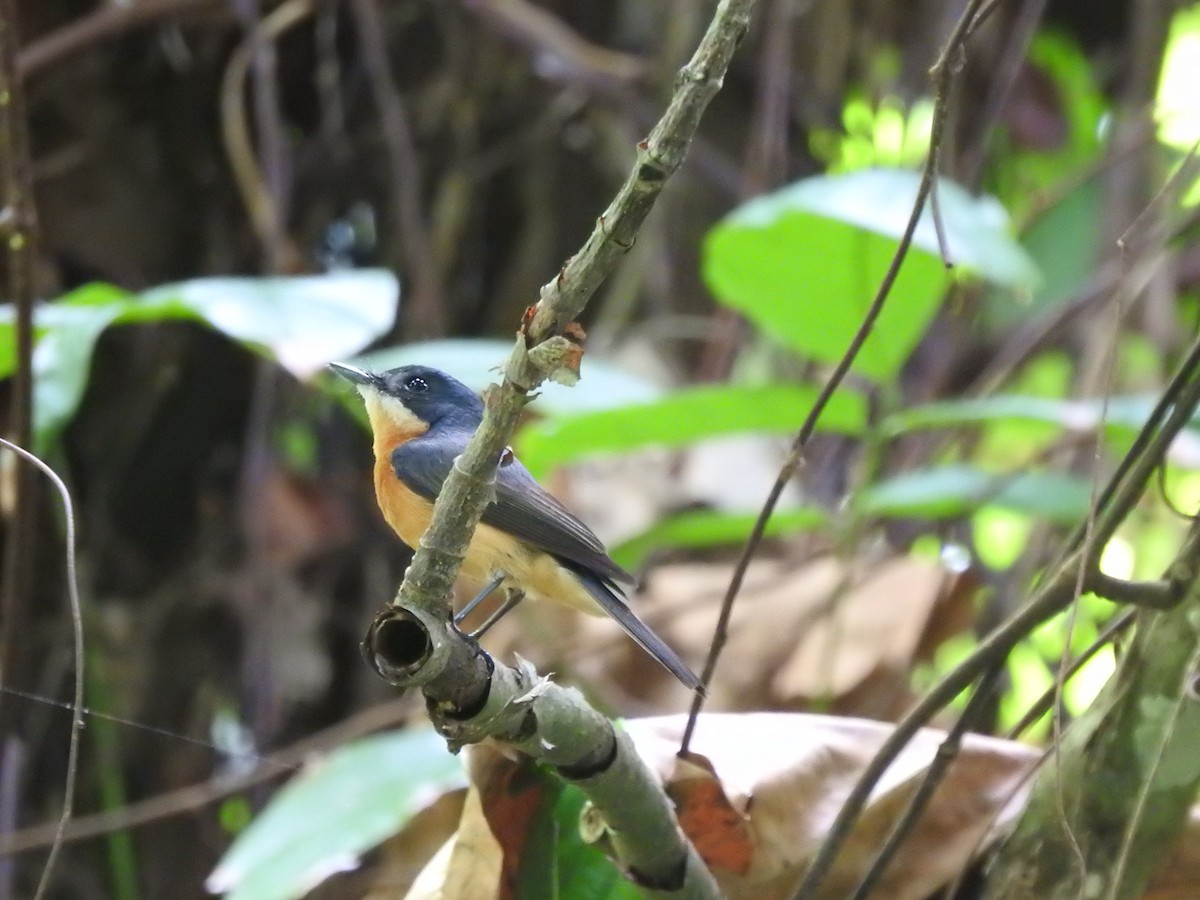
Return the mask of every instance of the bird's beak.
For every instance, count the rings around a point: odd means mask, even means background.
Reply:
[[[374,385],[378,380],[377,376],[373,374],[352,366],[336,362],[333,362],[328,365],[332,371],[353,383],[357,385]]]

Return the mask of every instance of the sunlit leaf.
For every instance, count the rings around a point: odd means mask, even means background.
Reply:
[[[391,272],[379,269],[340,270],[319,276],[250,278],[226,277],[203,278],[155,288],[141,295],[145,306],[177,303],[217,329],[238,340],[263,346],[287,369],[302,379],[323,368],[329,361],[351,355],[387,331],[394,322],[399,292],[398,282]]]
[[[185,319],[202,322],[271,355],[298,377],[306,377],[333,359],[350,355],[388,331],[394,319],[398,300],[398,284],[393,273],[381,270],[349,270],[326,275],[288,278],[207,278],[154,288],[138,296],[106,284],[88,285],[36,310],[34,368],[35,447],[45,448],[75,413],[87,383],[96,341],[107,326]],[[13,307],[0,307],[0,340],[13,332]],[[0,378],[10,375],[16,362],[13,353],[0,351]]]
[[[1200,82],[1200,6],[1193,5],[1176,10],[1172,18],[1163,58],[1155,110],[1160,140],[1187,153],[1200,138],[1200,115],[1196,101],[1196,87]]]
[[[809,178],[741,206],[712,230],[705,243],[704,276],[717,297],[794,350],[827,362],[839,359],[855,333],[889,266],[916,198],[920,176],[908,170],[871,169],[843,175]],[[938,306],[947,283],[931,213],[927,206],[889,301],[855,366],[863,374],[881,381],[894,376],[924,332]],[[937,188],[951,262],[999,284],[1029,292],[1039,277],[1030,259],[1008,233],[1005,211],[992,198],[974,198],[952,183],[942,180]]]
[[[656,402],[579,415],[555,417],[526,427],[520,434],[515,448],[526,466],[539,475],[557,465],[592,454],[625,451],[650,446],[679,447],[706,438],[741,432],[792,433],[799,427],[819,392],[812,385],[740,386],[733,385],[699,387],[677,391]],[[859,433],[866,423],[866,402],[861,395],[843,391],[834,395],[818,426],[825,431],[847,434]]]
[[[612,557],[625,568],[633,570],[639,567],[650,553],[669,548],[708,548],[726,545],[739,545],[747,539],[757,518],[757,514],[736,514],[710,510],[682,512],[657,522],[645,532],[624,542],[612,550]],[[828,522],[829,514],[816,506],[776,511],[765,526],[764,535],[769,537],[819,528]]]
[[[361,855],[397,831],[414,815],[443,793],[466,785],[460,761],[447,751],[444,740],[430,729],[414,729],[374,735],[340,748],[313,764],[281,790],[246,830],[239,835],[205,883],[210,892],[223,893],[234,900],[279,900],[301,896],[331,875],[357,867]]]

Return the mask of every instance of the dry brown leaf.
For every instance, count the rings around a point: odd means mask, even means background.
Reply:
[[[836,585],[828,595],[829,613],[820,617],[800,640],[789,663],[775,674],[774,686],[783,697],[804,697],[841,696],[858,685],[879,667],[907,670],[946,579],[945,570],[929,561],[911,556],[889,560],[858,579],[846,569],[850,567],[828,558],[817,563],[836,570]]]
[[[932,621],[942,610],[941,600],[952,580],[936,562],[909,557],[892,558],[881,563],[847,562],[825,555],[796,568],[771,560],[752,562],[732,615],[729,637],[712,693],[716,705],[747,707],[847,696],[876,672],[907,673]],[[662,567],[651,575],[637,607],[687,658],[700,658],[710,640],[717,611],[731,573],[728,565],[693,564]]]
[[[853,702],[837,708],[886,716],[907,698],[905,677],[921,649],[928,649],[934,623],[946,612],[956,625],[951,629],[937,629],[943,638],[969,624],[970,592],[950,590],[958,582],[935,562],[908,557],[892,558],[881,563],[845,562],[827,554],[798,567],[775,560],[752,561],[731,618],[729,638],[710,694],[713,706],[731,708],[775,707],[809,700],[853,697]],[[488,635],[487,646],[502,659],[518,651],[541,668],[559,669],[568,660],[570,674],[610,693],[611,701],[628,710],[633,697],[657,708],[685,703],[688,693],[608,621],[558,609],[526,604]],[[630,603],[642,618],[698,670],[704,658],[732,569],[728,564],[694,563],[664,566],[654,571]],[[881,697],[862,689],[871,682],[879,685]]]
[[[707,714],[700,717],[693,748],[711,762],[730,807],[745,817],[754,850],[749,868],[743,872],[730,871],[712,860],[715,874],[730,899],[790,897],[847,794],[892,728],[884,723],[818,715],[756,713],[752,714]],[[1025,800],[1024,777],[1041,756],[1035,749],[997,739],[968,734],[960,754],[926,812],[879,885],[878,895],[900,900],[922,898],[950,882],[969,862],[986,835],[1012,818]],[[863,873],[943,740],[942,732],[924,729],[886,773],[827,881],[821,896],[846,897]],[[640,752],[665,779],[672,775],[685,716],[630,720],[626,726]]]
[[[733,807],[723,789],[710,762],[694,752],[686,758],[677,757],[675,771],[668,781],[666,791],[675,804],[677,817],[683,831],[687,834],[706,864],[744,875],[749,870],[753,853],[753,846],[746,816]]]

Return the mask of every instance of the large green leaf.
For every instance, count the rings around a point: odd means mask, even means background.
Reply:
[[[890,478],[869,487],[858,494],[855,505],[860,512],[880,517],[936,519],[959,517],[987,504],[1003,507],[1065,524],[1075,523],[1088,511],[1092,489],[1086,480],[1065,474],[1046,472],[991,473],[966,465],[956,465],[915,471]]]
[[[807,179],[743,205],[710,231],[704,247],[704,277],[718,299],[743,313],[763,330],[803,354],[831,363],[840,358],[860,325],[892,259],[916,196],[920,176],[907,170],[876,169]],[[856,362],[857,371],[880,382],[894,376],[922,336],[938,306],[948,281],[942,264],[932,217],[927,206],[885,309]],[[1032,290],[1039,278],[1035,267],[1007,230],[1007,216],[994,198],[973,198],[957,185],[942,179],[937,188],[951,262],[996,283],[1025,291]]]
[[[430,729],[422,728],[373,735],[333,751],[283,788],[227,851],[205,884],[210,893],[225,893],[234,900],[280,900],[302,896],[331,874],[357,866],[360,855],[398,831],[410,818],[443,793],[467,784],[459,759],[448,752],[443,739]]]
[[[512,350],[513,343],[494,339],[453,339],[416,343],[372,352],[351,360],[354,364],[371,371],[382,371],[399,366],[419,364],[444,370],[479,392],[499,378],[499,369]],[[661,388],[602,359],[586,354],[583,363],[581,380],[573,387],[548,382],[540,388],[534,401],[534,408],[551,415],[602,410],[654,401],[664,393]]]
[[[151,309],[158,304],[165,310],[186,309],[215,328],[240,341],[261,346],[297,377],[304,378],[323,368],[331,360],[348,356],[385,333],[394,323],[400,287],[393,273],[379,269],[341,270],[318,276],[250,278],[222,277],[197,279],[153,289],[142,294],[141,302]]]
[[[1144,425],[1156,401],[1155,397],[1148,395],[1121,396],[1104,399],[1067,400],[1025,395],[993,395],[988,397],[945,400],[910,408],[890,414],[880,424],[881,433],[891,437],[908,432],[926,429],[949,428],[999,422],[1032,422],[1052,424],[1069,431],[1092,431],[1102,427],[1111,434],[1127,438],[1137,433]],[[1200,418],[1193,418],[1192,427],[1200,423]]]
[[[651,552],[672,548],[707,548],[730,545],[740,545],[747,539],[757,518],[757,513],[728,513],[711,510],[682,512],[655,523],[650,529],[624,542],[612,550],[612,558],[626,569],[636,570]],[[820,528],[828,522],[829,514],[818,507],[800,507],[776,511],[767,523],[763,534],[768,537]]]
[[[110,325],[183,319],[200,321],[273,356],[298,377],[307,377],[331,360],[350,355],[388,331],[394,319],[400,290],[393,274],[382,270],[353,270],[318,276],[287,278],[207,278],[159,287],[137,296],[108,285],[88,285],[36,310],[35,324],[37,341],[34,356],[34,412],[35,446],[44,448],[70,419],[84,394],[97,338]],[[10,343],[14,330],[12,306],[0,307],[0,344]],[[12,351],[0,353],[0,378],[10,375],[16,362]]]
[[[536,474],[544,474],[554,466],[591,454],[632,450],[648,446],[678,447],[706,438],[741,432],[793,433],[813,406],[819,389],[811,385],[740,386],[732,385],[698,387],[677,391],[656,402],[578,415],[560,416],[530,425],[520,433],[515,447],[524,464]],[[822,430],[856,435],[865,427],[867,412],[863,396],[842,390],[834,395],[818,424]]]

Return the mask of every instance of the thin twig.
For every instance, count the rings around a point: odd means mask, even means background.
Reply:
[[[244,100],[244,87],[254,48],[260,42],[271,42],[313,13],[312,0],[286,0],[260,21],[256,30],[235,49],[228,62],[221,86],[220,109],[223,142],[232,173],[253,228],[264,250],[273,261],[272,268],[287,268],[286,251],[283,245],[282,213],[274,195],[264,182],[249,131]]]
[[[129,3],[108,3],[100,5],[92,12],[44,36],[32,41],[17,54],[17,70],[22,78],[30,77],[95,43],[114,38],[135,27],[151,25],[158,20],[194,8],[210,6],[216,7],[227,0],[139,0]]]
[[[1,0],[0,5],[0,219],[0,243],[3,247],[1,281],[4,299],[15,306],[15,360],[6,427],[8,435],[20,446],[33,446],[34,425],[33,367],[35,279],[39,232],[30,161],[28,120],[25,105],[25,94],[16,65],[19,42],[17,0]],[[32,470],[17,465],[11,480],[12,500],[4,530],[3,572],[0,576],[0,684],[18,679],[30,657],[35,606],[35,560],[41,498]],[[8,746],[0,755],[0,765],[19,765],[22,757],[15,746],[20,732],[8,707],[0,704],[0,735]],[[0,870],[0,891],[4,891],[11,869]],[[13,773],[7,772],[4,780],[15,781]]]
[[[1068,681],[1099,652],[1103,649],[1132,624],[1136,616],[1136,610],[1126,609],[1112,619],[1092,642],[1064,668],[1063,682]],[[1057,682],[1047,689],[1026,711],[1022,716],[1008,731],[1005,737],[1010,740],[1016,739],[1050,710],[1058,697],[1063,694]]]
[[[647,138],[638,144],[635,166],[580,250],[540,292],[539,302],[527,310],[500,384],[486,391],[484,420],[453,467],[435,503],[432,516],[393,604],[376,619],[363,644],[375,670],[400,686],[421,685],[435,725],[455,744],[499,736],[520,752],[586,780],[581,783],[599,813],[612,825],[615,853],[624,868],[639,875],[642,886],[700,897],[718,897],[719,889],[692,844],[682,835],[661,785],[625,738],[578,695],[538,678],[527,665],[516,670],[496,665],[449,623],[451,593],[473,531],[494,494],[495,470],[531,392],[547,378],[567,380],[578,376],[581,331],[572,322],[633,243],[668,179],[681,167],[705,109],[720,88],[731,59],[747,28],[754,0],[721,0],[691,60],[681,70],[669,105]],[[421,652],[410,658],[403,655],[416,635]],[[630,785],[636,786],[637,804],[629,804]]]
[[[269,218],[265,223],[266,230],[262,235],[266,259],[266,269],[271,274],[283,274],[288,268],[286,225],[290,205],[291,183],[286,141],[280,108],[277,73],[277,58],[273,36],[265,29],[260,6],[261,0],[230,0],[245,35],[243,46],[249,50],[249,62],[253,72],[252,90],[258,157],[257,172],[270,199]]]
[[[541,66],[547,77],[609,90],[631,86],[646,77],[648,65],[639,57],[610,49],[590,42],[547,9],[524,0],[466,0],[461,4],[511,40],[531,50],[531,57],[553,60],[553,64]]]
[[[934,758],[909,802],[879,851],[871,863],[850,900],[865,900],[883,875],[888,865],[923,813],[937,788],[945,778],[950,766],[958,756],[964,735],[983,711],[1003,666],[1002,662],[993,665],[980,675],[977,686],[958,719],[939,746]]]
[[[8,440],[0,438],[0,444],[13,452],[43,473],[52,483],[59,494],[64,508],[66,551],[65,555],[67,586],[72,621],[74,665],[73,717],[69,742],[62,811],[33,900],[43,898],[51,880],[54,867],[62,846],[64,833],[73,813],[81,733],[84,725],[82,710],[84,705],[85,671],[84,638],[82,612],[76,572],[76,530],[75,515],[69,489],[55,471],[35,455]]]
[[[733,604],[740,591],[751,560],[763,536],[767,524],[784,490],[803,462],[805,451],[822,413],[845,377],[873,329],[906,257],[927,198],[935,181],[942,138],[948,114],[949,89],[955,72],[949,57],[961,49],[960,43],[968,21],[983,0],[972,0],[957,24],[932,71],[935,83],[935,104],[931,128],[930,149],[909,219],[893,258],[877,292],[847,350],[823,386],[813,406],[797,434],[740,555],[723,601],[709,654],[701,677],[705,690],[709,686],[722,650],[726,642]],[[687,754],[705,695],[698,692],[694,697],[681,743],[680,754]]]
[[[1084,591],[1084,584],[1089,574],[1085,567],[1089,560],[1097,557],[1094,531],[1100,479],[1102,442],[1098,439],[1093,447],[1090,486],[1090,498],[1088,512],[1084,519],[1079,568],[1077,575],[1073,601],[1067,613],[1062,653],[1055,680],[1060,695],[1064,689],[1069,657],[1079,606],[1078,601]],[[1070,826],[1067,811],[1066,788],[1062,774],[1062,739],[1065,728],[1063,719],[1064,707],[1060,704],[1053,707],[1051,749],[1055,781],[1055,799],[1064,833],[1072,850],[1081,881],[1086,874],[1087,864],[1083,850],[1076,835]],[[1107,418],[1115,366],[1117,341],[1122,318],[1122,296],[1128,289],[1127,277],[1119,285],[1112,306],[1114,318],[1112,339],[1107,343],[1100,373],[1102,400],[1097,433],[1101,433]]]
[[[940,204],[940,194],[936,176],[930,189],[929,201],[939,253],[944,267],[949,270],[954,267],[953,259],[950,251]]]
[[[256,757],[256,765],[250,770],[233,774],[219,774],[205,781],[172,790],[115,809],[74,818],[62,836],[62,840],[72,842],[93,838],[153,823],[173,816],[195,811],[255,786],[295,771],[307,761],[331,749],[411,718],[415,711],[410,695],[370,708],[269,755]],[[0,857],[42,849],[55,841],[57,828],[55,824],[41,824],[7,835],[0,836]],[[212,744],[151,726],[93,711],[84,715],[115,721],[176,739],[199,743],[211,748]]]
[[[1195,180],[1200,171],[1200,138],[1192,146],[1176,169],[1139,213],[1116,241],[1117,248],[1122,252],[1126,251],[1134,234],[1145,228],[1148,216],[1162,205],[1165,200],[1178,198]]]
[[[996,133],[995,123],[1004,110],[1013,87],[1026,64],[1029,46],[1042,19],[1048,0],[1024,0],[1006,37],[998,64],[988,80],[987,93],[975,122],[975,133],[968,145],[961,154],[959,171],[967,185],[976,185],[986,156],[989,138]]]
[[[395,237],[402,249],[406,268],[411,275],[412,284],[406,300],[406,331],[409,335],[427,338],[444,335],[446,328],[446,316],[437,260],[434,253],[420,197],[420,165],[408,116],[388,58],[384,18],[376,0],[351,0],[364,65],[368,73],[389,164],[388,172]]]

